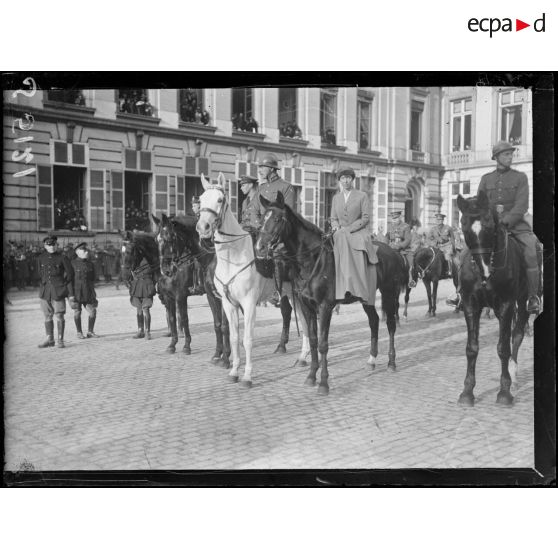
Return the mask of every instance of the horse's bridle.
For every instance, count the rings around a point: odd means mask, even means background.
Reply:
[[[265,237],[269,237],[269,241],[266,242],[266,246],[267,250],[266,256],[269,256],[269,252],[273,252],[281,242],[281,237],[288,222],[284,214],[280,218],[274,217],[272,212],[274,222],[280,222],[279,227],[273,235],[262,228],[259,232],[262,242]]]
[[[144,253],[140,252],[140,256],[139,263],[144,257],[146,260],[146,264],[140,265],[137,267],[132,268],[125,265],[121,265],[123,269],[130,269],[130,273],[134,279],[138,274],[142,273],[149,269],[153,272],[157,273],[160,269],[160,265],[154,264],[149,264],[148,259]],[[122,242],[127,246],[138,246],[135,240],[127,239]]]
[[[508,244],[510,233],[508,230],[504,229],[504,237],[505,239],[504,248],[495,251],[493,248],[484,248],[478,247],[469,249],[472,262],[479,270],[484,285],[492,275],[494,271],[500,270],[506,268],[508,249]],[[475,260],[475,256],[483,256],[485,255],[489,255],[490,259],[488,267],[489,271],[489,274],[486,278],[483,274],[482,267],[477,264]],[[494,266],[495,255],[504,252],[504,258],[503,265],[496,267]],[[494,232],[493,231],[494,240],[496,241],[499,230],[504,226],[495,221]]]
[[[432,253],[432,257],[428,265],[423,269],[420,265],[416,264],[420,271],[419,271],[418,275],[421,280],[425,275],[427,271],[431,268],[435,260],[436,256],[436,254],[433,247],[429,247],[429,248]]]

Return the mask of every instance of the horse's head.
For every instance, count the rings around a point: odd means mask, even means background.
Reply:
[[[121,266],[122,280],[126,282],[130,280],[132,270],[138,267],[141,261],[142,256],[137,249],[134,240],[134,236],[132,232],[128,231],[121,232],[122,239],[121,256]]]
[[[499,219],[496,211],[490,209],[488,197],[483,190],[476,197],[464,198],[459,194],[457,198],[457,205],[462,214],[461,221],[461,225],[465,242],[473,255],[481,256],[483,264],[489,267],[491,258],[495,245]]]
[[[200,196],[200,216],[196,228],[200,237],[205,239],[212,238],[215,232],[218,231],[223,221],[227,207],[226,190],[226,180],[223,173],[219,173],[217,184],[212,184],[201,174],[201,181],[205,192]]]
[[[260,195],[259,199],[261,204],[265,211],[262,228],[260,230],[257,239],[255,250],[258,257],[268,257],[270,252],[272,252],[281,241],[286,230],[288,222],[287,219],[287,207],[285,204],[283,194],[279,191],[275,202],[271,202],[264,197]]]
[[[177,236],[172,222],[164,213],[160,220],[152,214],[152,218],[158,229],[156,239],[157,244],[161,271],[164,275],[169,276],[172,274],[175,263],[179,256],[177,242]]]

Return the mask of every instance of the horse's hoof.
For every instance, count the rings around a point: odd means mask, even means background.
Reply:
[[[230,383],[237,383],[239,379],[238,376],[229,375],[228,374],[227,379]]]
[[[166,348],[166,353],[173,354],[177,351],[176,350],[175,347],[171,346],[170,346]]]
[[[307,366],[308,365],[307,361],[299,358],[295,361],[294,366],[303,367]]]
[[[221,366],[222,362],[220,357],[218,358],[213,357],[209,362],[214,365],[217,366]]]
[[[316,384],[316,379],[308,377],[307,377],[304,383],[305,387],[306,386],[314,387]]]
[[[318,395],[328,395],[329,393],[329,386],[327,385],[322,385],[320,384],[318,388]]]
[[[286,349],[287,348],[283,345],[279,344],[276,349],[275,348],[274,354],[280,353],[283,354],[287,352]]]
[[[222,368],[226,369],[230,368],[230,360],[226,359],[222,359],[221,363],[220,364]]]
[[[387,370],[389,371],[387,372],[395,372],[397,371],[396,366],[395,364],[388,364]]]
[[[474,405],[474,398],[473,394],[468,394],[462,393],[459,398],[458,403],[460,405],[464,406],[473,407]]]
[[[213,362],[217,363],[217,362],[221,361],[221,354],[219,353],[217,353],[212,357],[210,362]]]
[[[191,349],[188,347],[183,347],[182,352],[185,354],[190,355],[191,353]]]
[[[240,384],[239,384],[241,388],[246,389],[248,389],[252,387],[252,381],[250,380],[241,380]]]
[[[513,403],[513,399],[514,399],[510,392],[500,391],[497,396],[496,403],[500,405],[507,406],[511,406]]]

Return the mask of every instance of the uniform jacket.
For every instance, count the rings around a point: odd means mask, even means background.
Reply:
[[[450,242],[454,245],[455,244],[453,230],[449,226],[444,224],[443,226],[436,225],[430,229],[428,240],[429,245],[434,247],[446,244]]]
[[[531,229],[524,216],[528,209],[529,199],[529,188],[526,174],[510,168],[502,172],[497,170],[482,176],[477,194],[483,191],[487,194],[491,208],[499,204],[503,205],[504,209],[502,216],[509,215],[510,222],[509,229],[519,231],[530,231]]]
[[[281,190],[286,204],[292,209],[296,211],[295,192],[291,184],[283,180],[276,175],[268,182],[259,185],[259,193],[265,198],[270,201],[276,201],[277,192]]]
[[[411,239],[409,247],[410,252],[416,252],[417,250],[423,246],[423,244],[424,238],[422,233],[417,231],[411,231]]]
[[[38,266],[41,283],[39,293],[39,298],[49,301],[52,300],[61,300],[68,296],[73,296],[73,277],[74,273],[71,263],[63,254],[56,252],[52,254],[45,251],[38,258]]]
[[[153,297],[156,293],[152,272],[149,265],[145,259],[143,259],[138,269],[133,271],[133,277],[129,291],[131,296],[142,298]]]
[[[240,223],[242,227],[251,227],[259,229],[261,225],[262,208],[258,197],[259,193],[256,189],[256,193],[250,200],[249,196],[245,198],[242,204],[241,223]]]
[[[85,304],[92,304],[97,301],[94,287],[94,280],[95,276],[93,262],[79,258],[75,258],[71,263],[74,271],[74,296],[77,302]]]
[[[406,251],[409,249],[411,242],[411,231],[409,225],[403,221],[396,224],[390,224],[387,234],[387,239],[391,247],[400,251]]]

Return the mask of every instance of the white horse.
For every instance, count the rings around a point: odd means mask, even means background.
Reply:
[[[231,381],[237,382],[239,378],[240,355],[239,346],[239,310],[244,314],[244,334],[243,343],[246,355],[246,361],[244,375],[240,385],[244,387],[252,387],[252,353],[257,303],[267,299],[273,294],[275,287],[273,279],[267,279],[256,270],[254,249],[251,235],[241,227],[231,211],[226,195],[226,180],[223,174],[219,173],[217,184],[213,185],[201,174],[201,180],[205,191],[200,197],[200,215],[197,225],[197,230],[201,238],[214,238],[217,261],[214,279],[215,286],[222,299],[223,307],[229,321],[232,368],[228,376]],[[301,320],[304,333],[302,350],[297,363],[304,364],[309,352],[309,344],[306,323]]]

